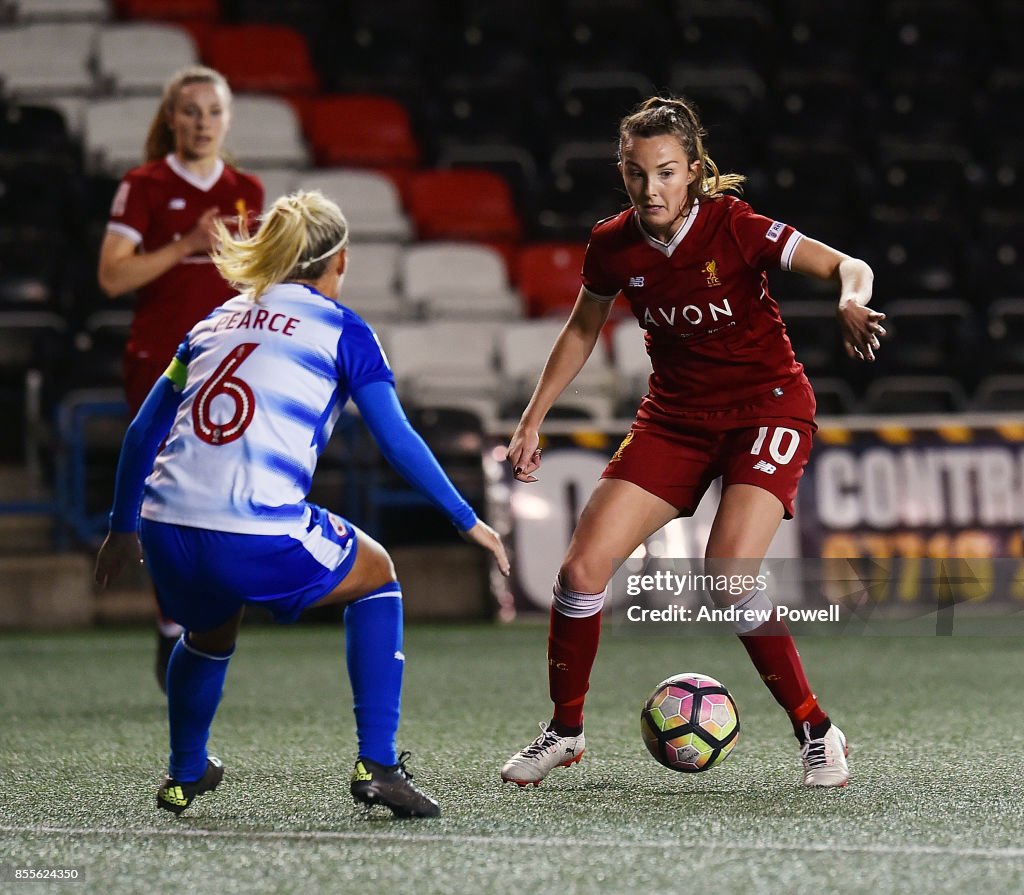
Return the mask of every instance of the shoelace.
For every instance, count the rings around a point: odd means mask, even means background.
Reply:
[[[810,724],[805,722],[803,726],[805,740],[801,748],[801,757],[808,769],[815,769],[828,766],[829,762],[828,752],[824,738],[810,739]]]
[[[524,750],[522,754],[524,758],[532,758],[536,757],[545,751],[552,745],[556,743],[560,737],[554,730],[548,730],[544,722],[539,722],[542,731],[541,735],[537,738]]]
[[[411,757],[411,752],[407,750],[399,753],[398,760],[397,769],[401,775],[403,775],[406,780],[410,781],[413,779],[413,775],[406,767],[406,763]]]

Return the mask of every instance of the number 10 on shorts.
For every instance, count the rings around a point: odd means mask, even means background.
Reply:
[[[768,440],[768,453],[772,461],[778,465],[787,465],[799,448],[800,436],[796,430],[784,427],[769,427],[761,426],[758,435],[749,453],[755,456],[759,456]],[[769,441],[769,432],[773,433]]]

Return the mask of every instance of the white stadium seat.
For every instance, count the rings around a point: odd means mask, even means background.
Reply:
[[[226,142],[227,150],[240,167],[277,166],[306,167],[310,155],[303,139],[300,121],[292,105],[282,98],[252,94],[236,94],[233,103],[231,126]]]
[[[430,318],[490,319],[516,319],[522,316],[520,297],[508,285],[505,263],[500,253],[489,246],[473,243],[431,242],[413,245],[406,249],[401,260],[402,289],[408,301],[419,307],[423,316]]]
[[[252,174],[259,178],[264,188],[264,205],[265,209],[270,207],[276,199],[291,192],[296,189],[296,179],[297,175],[295,169],[288,167],[259,167],[250,169]]]
[[[353,310],[374,326],[379,322],[397,321],[409,316],[409,310],[398,288],[398,257],[401,250],[398,244],[389,242],[356,244],[349,247],[346,270],[340,302]]]
[[[94,50],[96,25],[83,23],[43,23],[0,29],[0,78],[3,92],[19,98],[34,98],[66,94],[88,94],[94,90],[94,81],[90,66]]]
[[[405,241],[411,236],[411,226],[403,210],[398,190],[389,178],[376,172],[342,168],[328,168],[298,172],[297,185],[307,189],[318,189],[340,205],[350,225],[353,242],[386,240]]]
[[[103,26],[97,35],[97,70],[110,89],[120,93],[138,93],[161,94],[165,81],[177,70],[196,63],[198,56],[194,41],[186,30],[175,25],[151,22],[140,22]]]
[[[127,170],[143,162],[145,138],[151,122],[158,109],[158,100],[153,97],[130,97],[124,98],[93,100],[85,107],[82,134],[87,167],[94,172],[103,172],[113,176],[120,176]]]
[[[14,0],[14,16],[20,22],[61,22],[74,21],[101,22],[111,18],[111,4],[106,0]]]

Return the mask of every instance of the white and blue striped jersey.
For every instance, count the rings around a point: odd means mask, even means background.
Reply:
[[[141,515],[149,520],[242,534],[289,534],[302,524],[306,514],[305,501],[319,457],[350,394],[367,383],[395,380],[374,332],[358,315],[307,286],[288,283],[271,287],[256,303],[244,294],[232,298],[191,329],[175,358],[185,369],[182,399],[164,446],[146,483]]]

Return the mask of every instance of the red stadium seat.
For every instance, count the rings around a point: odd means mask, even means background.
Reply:
[[[550,242],[524,246],[519,253],[517,264],[517,285],[526,301],[528,316],[539,317],[554,313],[562,315],[574,304],[581,285],[581,272],[585,250],[585,244],[558,242]]]
[[[415,168],[420,162],[420,149],[413,133],[408,114],[402,104],[389,97],[364,94],[316,96],[300,103],[306,134],[312,145],[317,164],[322,167]]]
[[[219,26],[210,34],[205,46],[206,61],[225,75],[234,90],[276,93],[299,92],[312,92],[318,89],[318,78],[312,66],[306,41],[301,33],[283,25],[252,24]]]
[[[420,171],[409,180],[406,197],[408,209],[414,221],[419,239],[441,239],[479,241],[497,244],[518,242],[521,235],[521,223],[516,212],[511,191],[505,180],[494,173],[475,169]]]
[[[220,18],[220,5],[218,0],[117,0],[116,9],[119,17],[125,19],[141,19],[181,21],[185,20],[213,22]]]

